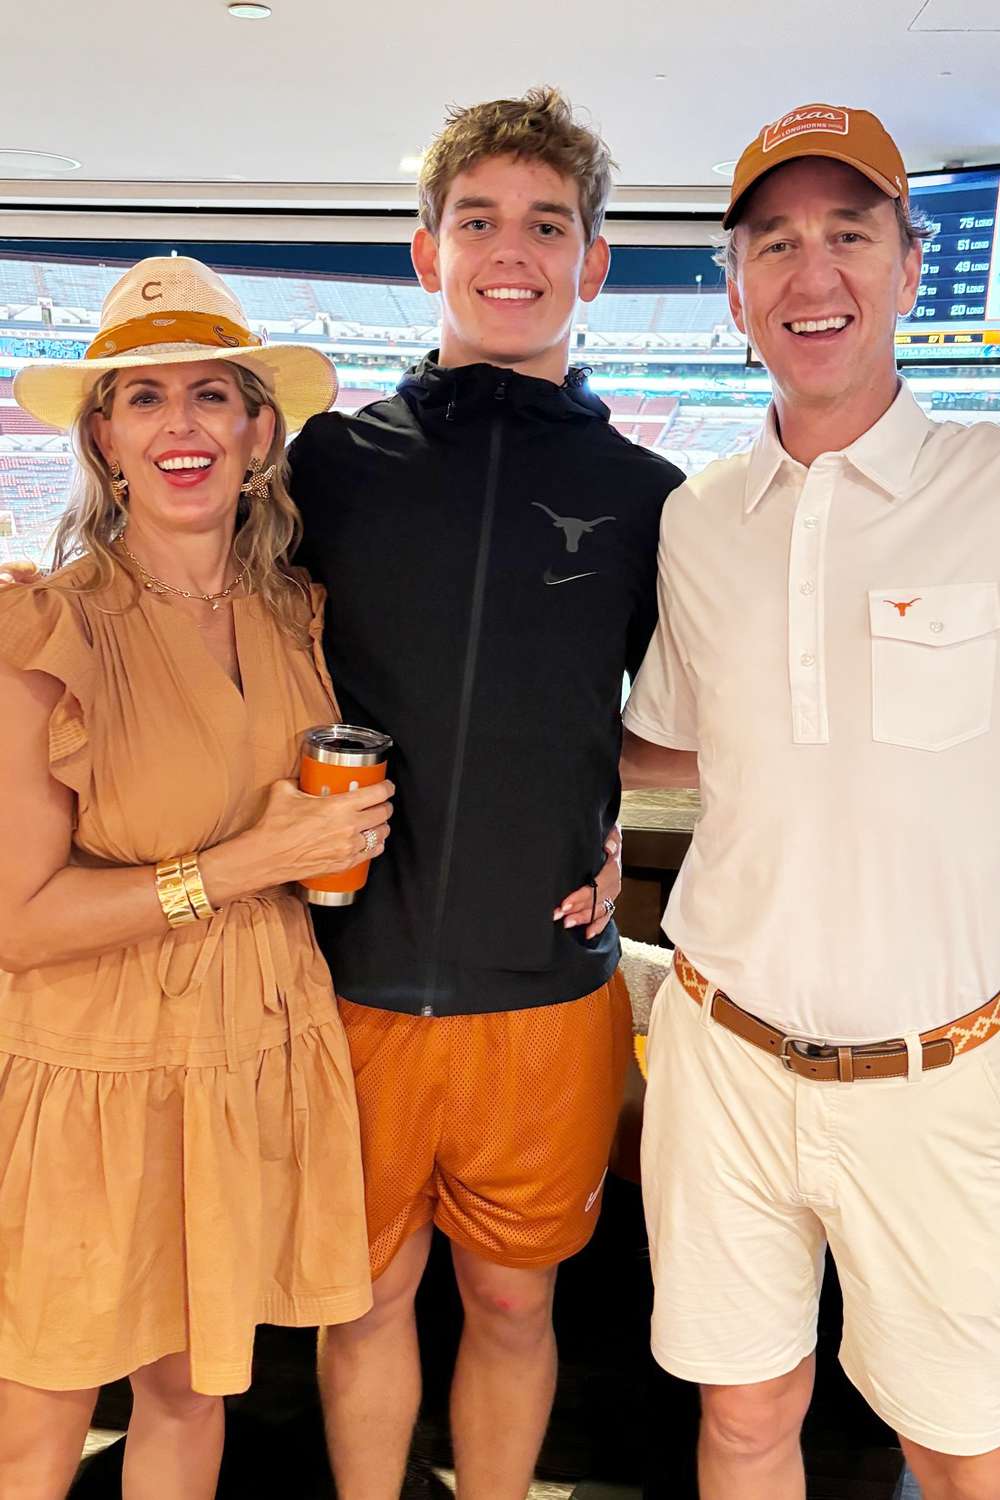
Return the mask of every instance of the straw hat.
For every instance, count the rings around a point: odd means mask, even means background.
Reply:
[[[265,344],[250,329],[240,302],[217,274],[197,260],[185,257],[153,257],[140,261],[115,284],[103,303],[99,331],[81,360],[36,362],[22,368],[14,379],[13,394],[19,405],[47,425],[63,429],[70,428],[88,391],[103,373],[110,370],[218,359],[241,363],[259,377],[283,412],[289,432],[297,431],[310,416],[326,410],[335,400],[338,384],[334,366],[318,348],[300,344]]]

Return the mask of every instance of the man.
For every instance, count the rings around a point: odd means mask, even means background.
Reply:
[[[681,750],[698,750],[704,812],[664,920],[678,947],[673,974],[654,1007],[642,1166],[656,1285],[653,1353],[670,1372],[702,1384],[700,1479],[703,1500],[800,1500],[805,1492],[798,1432],[811,1395],[817,1295],[827,1240],[837,1261],[844,1295],[843,1367],[874,1409],[897,1430],[926,1500],[994,1500],[1000,1493],[1000,1116],[997,988],[1000,984],[1000,716],[995,713],[1000,605],[1000,435],[994,427],[931,423],[895,373],[894,324],[916,299],[922,260],[899,152],[878,121],[866,112],[809,104],[768,125],[740,158],[726,218],[732,315],[770,371],[775,401],[751,452],[713,465],[672,497],[661,528],[660,625],[626,710],[626,776],[651,785]]]
[[[397,395],[348,418],[333,413],[309,422],[291,449],[293,493],[306,523],[305,561],[330,592],[325,643],[343,717],[394,736],[395,837],[355,907],[320,915],[318,927],[343,1003],[361,1111],[376,1306],[365,1319],[327,1332],[320,1359],[331,1448],[340,1500],[396,1500],[421,1392],[413,1307],[435,1223],[449,1236],[466,1318],[451,1402],[455,1457],[461,1500],[521,1500],[528,1488],[551,1404],[556,1369],[551,1309],[557,1263],[584,1246],[593,1231],[630,1045],[630,1007],[616,971],[620,951],[603,885],[592,888],[617,811],[621,674],[639,665],[656,620],[655,547],[663,499],[683,478],[675,468],[618,436],[567,355],[577,299],[596,298],[609,264],[600,230],[610,183],[608,151],[555,91],[456,112],[424,160],[413,261],[423,286],[443,299],[442,347],[405,378]]]

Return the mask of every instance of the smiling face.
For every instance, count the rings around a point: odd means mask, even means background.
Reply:
[[[542,163],[503,156],[490,156],[453,178],[445,197],[438,236],[419,228],[413,241],[413,261],[424,290],[441,293],[443,305],[441,364],[452,367],[484,361],[561,383],[566,374],[570,336],[577,300],[593,301],[607,275],[609,252],[603,237],[586,247],[577,183]]]
[[[755,188],[734,232],[736,275],[728,284],[733,318],[770,372],[780,421],[783,409],[852,407],[863,432],[883,415],[897,390],[894,342],[895,320],[912,309],[919,285],[921,258],[919,247],[903,250],[893,201],[853,168],[826,158],[803,158],[776,169]]]
[[[274,434],[274,413],[265,405],[254,417],[249,413],[236,378],[225,361],[207,360],[121,370],[116,380],[110,416],[94,415],[92,433],[107,462],[117,461],[129,483],[130,519],[164,528],[202,532],[233,523],[241,485],[251,456],[265,457]]]

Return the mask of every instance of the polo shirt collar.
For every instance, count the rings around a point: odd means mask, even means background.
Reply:
[[[905,499],[919,452],[932,424],[919,406],[906,382],[902,380],[893,403],[880,419],[840,454],[854,468],[884,491],[891,500]],[[774,404],[769,407],[762,429],[751,450],[745,489],[744,511],[751,514],[770,487],[784,463],[801,468],[783,449],[777,431]]]
[[[775,408],[773,402],[768,407],[762,427],[751,448],[745,488],[744,511],[747,515],[752,512],[770,488],[783,464],[794,462],[782,447],[777,431]]]

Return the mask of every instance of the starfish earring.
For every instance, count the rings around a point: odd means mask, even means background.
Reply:
[[[240,487],[240,493],[249,496],[256,501],[265,501],[269,494],[269,483],[275,472],[274,463],[265,469],[262,460],[254,454],[250,459],[244,480]]]
[[[119,506],[123,508],[127,506],[129,485],[117,460],[111,460],[109,481],[115,500]]]

